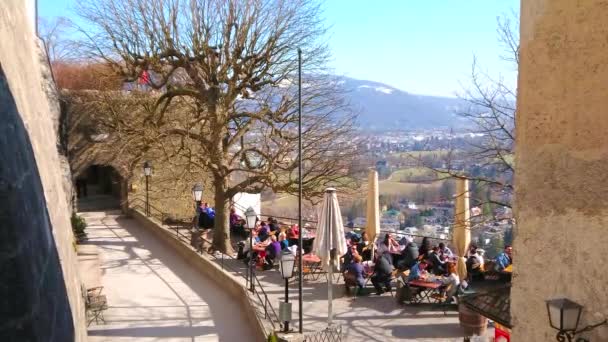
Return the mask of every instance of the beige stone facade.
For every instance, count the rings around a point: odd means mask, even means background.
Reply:
[[[58,143],[55,120],[59,117],[60,110],[48,63],[42,44],[36,37],[31,24],[31,1],[13,0],[4,0],[0,6],[0,63],[5,74],[17,108],[29,136],[43,188],[54,239],[62,269],[74,323],[75,341],[85,341],[87,337],[84,314],[84,304],[82,299],[81,286],[77,265],[77,258],[73,245],[73,237],[70,220],[69,196],[64,186],[63,168],[58,151]]]
[[[514,242],[515,271],[512,291],[513,341],[555,341],[556,331],[549,326],[545,300],[558,297],[566,297],[585,306],[581,326],[600,322],[608,316],[608,293],[606,287],[608,276],[604,250],[608,243],[608,131],[608,95],[608,2],[599,0],[532,0],[521,2],[521,47],[518,89],[516,205],[517,229]],[[592,341],[608,341],[608,327],[604,326],[584,335]]]

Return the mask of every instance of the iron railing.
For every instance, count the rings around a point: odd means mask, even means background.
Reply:
[[[449,238],[442,239],[438,237],[421,235],[415,234],[406,234],[405,232],[398,230],[389,230],[381,229],[380,232],[382,234],[388,233],[395,234],[404,234],[410,236],[414,238],[428,238],[433,240],[444,241],[451,241],[451,239]],[[278,221],[280,225],[289,225],[289,226],[298,222],[297,218],[284,217],[272,215],[268,215],[261,213],[257,215],[260,217],[272,217]],[[311,220],[302,219],[302,223],[303,222],[310,225],[304,228],[315,231],[317,228],[317,221]],[[357,226],[351,227],[344,227],[347,229],[359,232],[365,230],[365,227]],[[244,212],[246,209],[236,203],[233,203],[233,206]]]
[[[216,253],[207,253],[223,270],[227,270],[234,274],[245,279],[246,287],[249,291],[253,293],[264,312],[263,318],[271,324],[273,330],[277,330],[277,325],[281,330],[284,323],[280,321],[277,313],[270,301],[267,294],[255,273],[250,273],[248,266],[246,274],[229,263],[225,263],[225,260],[239,261],[235,257],[219,252]],[[184,230],[191,234],[193,227],[194,219],[175,219],[175,216],[165,213],[152,205],[148,205],[150,217],[157,219],[161,224],[171,230],[175,230],[175,238],[187,246],[190,246],[190,237],[179,230]],[[139,211],[145,215],[146,202],[141,199],[133,199],[130,204],[130,208]],[[205,250],[197,248],[197,252],[202,254]],[[211,241],[201,237],[202,240],[210,244]],[[250,286],[250,282],[254,282],[254,286]],[[168,219],[173,218],[173,220]]]
[[[323,330],[315,332],[310,333],[306,333],[304,338],[304,342],[340,342],[344,340],[344,336],[342,332],[341,325],[336,327],[329,327]]]

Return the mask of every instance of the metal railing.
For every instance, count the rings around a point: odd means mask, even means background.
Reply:
[[[251,267],[247,266],[247,272],[245,273],[240,269],[234,267],[229,263],[225,263],[225,260],[230,260],[236,262],[240,262],[235,257],[219,252],[216,253],[205,253],[216,261],[223,270],[227,270],[246,280],[246,288],[255,295],[264,312],[263,318],[271,324],[273,330],[277,330],[277,325],[281,330],[284,324],[279,319],[278,315],[271,303],[261,283],[255,273],[250,273]],[[190,236],[183,234],[180,230],[186,230],[191,234],[194,227],[193,223],[196,222],[192,219],[184,219],[168,220],[171,218],[175,218],[175,216],[165,213],[152,205],[148,205],[150,217],[157,219],[161,224],[171,230],[175,230],[175,238],[187,246],[191,243]],[[146,202],[141,199],[134,199],[129,205],[131,209],[137,210],[145,215]],[[211,245],[211,241],[201,236],[201,240]],[[197,248],[197,252],[202,254],[205,251],[201,248]],[[254,286],[250,286],[250,282],[254,282]]]
[[[395,234],[404,234],[410,236],[414,238],[427,238],[440,241],[452,241],[448,238],[442,239],[438,237],[421,235],[415,234],[407,234],[403,231],[397,230],[393,230],[381,229],[380,232],[382,234],[388,233]],[[259,213],[257,217],[272,217],[278,221],[279,221],[279,225],[290,225],[294,224],[298,222],[297,218],[284,217],[271,215],[267,215],[263,213]],[[311,230],[316,230],[318,221],[314,220],[310,220],[302,219],[305,224],[309,224],[309,226],[304,228]],[[344,226],[351,231],[360,232],[365,230],[365,227],[358,226],[348,227]],[[245,209],[241,206],[236,203],[232,205],[240,210],[245,211]]]

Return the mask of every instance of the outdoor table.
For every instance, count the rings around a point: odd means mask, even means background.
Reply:
[[[442,282],[438,280],[434,281],[417,280],[413,280],[413,281],[406,282],[408,286],[418,288],[419,292],[414,296],[412,297],[411,302],[417,304],[422,303],[426,300],[429,303],[433,303],[432,298],[433,293],[439,293],[440,288],[443,286]]]

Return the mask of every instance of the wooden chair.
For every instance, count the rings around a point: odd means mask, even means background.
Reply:
[[[104,286],[100,286],[87,289],[86,290],[83,285],[83,296],[85,301],[85,305],[87,320],[87,327],[91,324],[93,320],[99,325],[99,320],[105,324],[105,319],[102,312],[108,309],[107,300],[106,296],[101,294]]]

